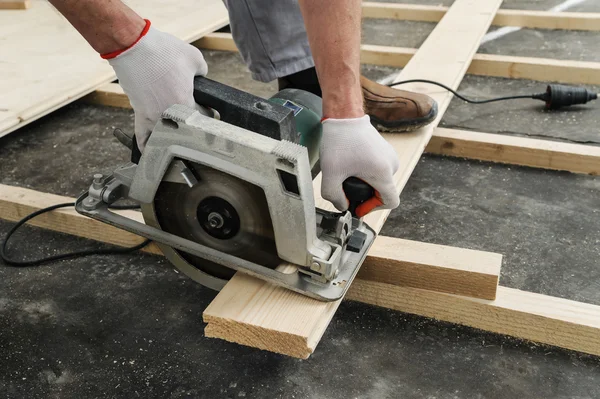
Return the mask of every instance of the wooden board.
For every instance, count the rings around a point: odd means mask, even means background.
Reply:
[[[471,250],[386,237],[378,237],[373,246],[359,277],[374,281],[381,281],[385,275],[389,275],[385,281],[413,287],[488,299],[495,298],[502,258],[500,254]],[[34,226],[122,246],[135,246],[144,240],[139,236],[78,214],[71,208],[65,208],[41,215],[29,222]],[[74,202],[73,198],[40,192],[20,187],[0,185],[0,219],[16,221],[33,212],[56,204]],[[116,212],[126,217],[143,222],[140,212],[127,210]],[[154,244],[143,250],[160,255],[159,250]]]
[[[600,84],[600,63],[568,60],[563,60],[529,57],[511,56],[488,54],[475,54],[466,73],[483,76],[489,76],[518,79],[527,79],[545,82],[556,82],[576,84]],[[366,63],[398,67],[404,67],[416,52],[416,49],[375,45],[362,45],[361,62]]]
[[[0,10],[24,10],[29,8],[31,4],[29,0],[0,0]]]
[[[100,87],[93,92],[80,99],[87,103],[122,108],[131,109],[132,107],[128,97],[124,92],[121,86],[117,83],[110,83]]]
[[[356,280],[350,288],[347,299],[450,322],[469,326],[484,330],[600,356],[600,306],[527,292],[500,286],[496,300],[489,301],[433,292],[429,291],[361,280]]]
[[[0,41],[3,47],[0,56],[0,137],[114,80],[116,75],[106,61],[101,59],[85,41],[47,1],[35,1],[26,13],[0,12]],[[227,24],[228,20],[226,9],[220,0],[180,0],[175,7],[171,3],[158,0],[129,0],[128,4],[142,15],[151,20],[156,27],[190,42]]]
[[[216,50],[225,51],[238,52],[238,49],[234,41],[231,33],[221,32],[215,32],[204,36],[193,43],[192,44],[199,48],[204,49],[212,49]]]
[[[488,54],[475,54],[466,73],[470,74],[518,79],[526,79],[547,82],[557,82],[575,84],[587,84],[600,85],[600,63],[569,60],[563,60],[529,57],[511,56]],[[410,48],[362,44],[361,49],[361,63],[390,66],[402,68],[408,64],[418,49]],[[215,33],[206,36],[196,43],[200,48],[227,51],[238,51],[229,33]]]
[[[491,24],[499,26],[514,26],[528,28],[576,30],[600,31],[600,13],[574,12],[563,12],[505,9],[500,9]],[[438,22],[445,14],[448,8],[443,6],[437,6],[414,4],[363,2],[363,18],[384,18],[402,20],[430,22]]]
[[[50,230],[73,235],[111,244],[128,247],[140,244],[144,239],[139,236],[81,215],[72,208],[66,208],[43,214],[31,220],[28,224]],[[44,193],[25,188],[4,185],[0,185],[0,219],[16,222],[31,213],[53,205],[72,202],[76,199],[48,193]],[[129,210],[115,211],[126,217],[139,221],[144,221],[140,212]],[[144,251],[157,254],[161,253],[156,245],[150,244]]]
[[[528,138],[498,134],[494,134],[454,129],[436,128],[424,152],[433,154],[532,167],[537,168],[572,172],[593,175],[600,175],[600,147],[594,146]],[[117,84],[108,84],[82,99],[91,103],[126,108],[131,108],[128,98]]]
[[[598,355],[600,346],[598,326],[600,308],[596,306],[500,287],[496,301],[487,301],[440,293],[426,290],[400,286],[402,279],[394,281],[395,285],[381,282],[385,272],[390,271],[398,275],[393,265],[385,266],[389,262],[386,257],[404,259],[396,265],[401,268],[404,262],[414,265],[428,263],[438,268],[455,269],[454,273],[467,272],[462,275],[466,285],[473,274],[490,274],[499,270],[501,255],[382,237],[378,237],[367,261],[351,288],[347,298],[353,300],[470,326],[491,331]],[[82,216],[71,210],[58,210],[33,220],[33,224],[37,226],[119,245],[134,245],[142,239],[134,235]],[[33,211],[58,203],[71,202],[72,198],[39,192],[24,188],[0,185],[0,218],[15,221]],[[141,220],[138,212],[120,211],[126,216]],[[422,267],[408,276],[412,281],[415,275],[421,275],[428,270]],[[473,267],[469,262],[475,255],[479,260],[478,267]],[[379,257],[385,259],[380,270],[377,265]],[[150,247],[150,252],[159,253],[157,249]],[[282,340],[281,345],[289,345]],[[301,352],[298,357],[306,356]],[[276,339],[280,336],[273,334]]]
[[[568,60],[562,60],[539,58],[484,54],[478,54],[473,60],[468,71],[471,74],[485,76],[491,76],[518,79],[527,79],[545,82],[556,82],[574,84],[581,84],[600,85],[600,62],[591,62]]]
[[[502,255],[492,253],[418,242],[414,241],[378,236],[356,278],[360,279],[429,290],[467,296],[476,298],[495,299],[502,260]]]
[[[595,175],[600,175],[600,147],[596,146],[576,144],[503,135],[450,129],[438,128],[425,149],[427,153],[517,165]]]
[[[204,312],[204,319],[208,324],[205,330],[205,335],[298,357],[307,357],[313,352],[341,301],[326,303],[317,301],[237,273]],[[475,53],[500,4],[501,0],[457,0],[399,76],[400,80],[415,78],[434,79],[455,88],[459,85],[471,59]],[[434,97],[439,105],[439,115],[434,123],[415,132],[401,135],[385,135],[386,139],[393,145],[402,161],[401,167],[395,177],[397,187],[401,190],[408,180],[434,129],[446,110],[451,98],[449,92],[432,90],[431,86],[412,84],[406,89],[424,92]],[[376,232],[380,230],[390,211],[379,211],[366,216],[365,220]],[[325,206],[326,202],[320,198],[318,178],[315,184],[317,206]]]

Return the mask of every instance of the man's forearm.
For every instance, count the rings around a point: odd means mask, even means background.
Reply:
[[[131,9],[118,0],[48,0],[71,23],[98,53],[103,54],[118,51],[128,47],[137,40],[145,26],[145,21]]]
[[[340,119],[360,117],[364,115],[362,92],[360,82],[360,52],[361,30],[361,0],[299,0],[305,24],[323,95],[323,113],[325,117]]]

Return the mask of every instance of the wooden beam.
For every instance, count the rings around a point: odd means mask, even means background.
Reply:
[[[577,144],[504,135],[484,133],[461,130],[438,128],[426,147],[426,153],[502,163],[578,173],[593,175],[600,175],[600,147],[596,146]]]
[[[497,333],[595,355],[600,355],[600,306],[527,292],[500,286],[496,300],[489,301],[458,296],[364,280],[356,280],[350,288],[346,298],[352,300],[468,326]]]
[[[487,54],[475,54],[466,73],[483,76],[489,76],[518,79],[527,79],[546,82],[559,82],[563,83],[600,85],[600,62],[592,62],[526,57],[510,56]],[[361,62],[365,64],[383,65],[401,68],[407,65],[410,60],[416,53],[418,49],[410,48],[362,44],[361,49]],[[197,46],[204,49],[231,51],[238,51],[229,33],[219,33],[217,34],[210,34],[196,42]]]
[[[131,104],[128,97],[124,92],[121,86],[117,83],[110,83],[101,87],[95,91],[82,98],[82,101],[92,104],[131,109]]]
[[[448,7],[437,5],[433,6],[429,5],[392,3],[362,2],[362,18],[390,19],[414,21],[429,22],[439,22],[448,11]]]
[[[505,9],[498,13],[492,25],[505,26],[515,26],[536,29],[556,29],[569,30],[592,31],[600,31],[600,13],[576,12],[532,11],[534,10],[513,10]]]
[[[468,73],[483,76],[491,76],[518,79],[527,79],[545,82],[556,82],[574,84],[585,84],[596,85],[600,84],[600,62],[592,62],[525,57],[485,54],[477,54],[469,68]]]
[[[425,152],[432,154],[518,165],[544,169],[556,170],[593,175],[600,175],[600,147],[593,146],[511,136],[454,129],[436,128],[426,148]],[[91,95],[83,99],[90,103],[127,108],[131,108],[130,102],[118,84],[112,83],[101,88]]]
[[[204,319],[208,324],[205,330],[205,335],[298,357],[308,357],[316,347],[341,301],[327,303],[321,302],[244,275],[237,273],[204,312]],[[501,0],[456,0],[446,15],[433,31],[397,79],[403,80],[415,78],[435,79],[456,89],[464,76],[468,65],[500,4]],[[415,132],[401,135],[386,134],[385,138],[393,145],[403,162],[395,177],[396,186],[402,190],[418,161],[434,129],[444,113],[452,97],[449,93],[430,86],[411,84],[406,89],[428,93],[438,102],[439,115],[434,123]],[[379,232],[390,211],[377,211],[365,217],[365,222]],[[320,178],[315,183],[316,205],[322,207],[329,204],[320,197]]]
[[[81,215],[72,208],[66,208],[43,214],[33,219],[28,223],[34,226],[90,239],[115,245],[128,247],[140,244],[144,239],[139,236]],[[74,202],[76,199],[53,194],[40,192],[26,188],[10,186],[0,184],[0,219],[16,222],[31,213],[56,204]],[[130,210],[116,211],[127,217],[140,221],[144,220],[139,212]],[[157,246],[152,244],[143,250],[152,253],[161,253]]]
[[[418,50],[414,48],[396,47],[375,45],[365,44],[361,44],[361,64],[370,64],[388,66],[402,68],[408,64],[417,51]]]
[[[571,30],[600,31],[600,13],[574,12],[562,12],[504,9],[499,9],[491,25],[502,26],[513,26],[536,29],[556,29]],[[413,4],[363,2],[363,18],[381,18],[428,22],[438,22],[445,14],[448,8],[443,6],[436,6]]]
[[[29,8],[30,6],[30,0],[0,0],[0,10],[24,10]]]
[[[518,79],[527,79],[546,82],[556,82],[576,84],[600,84],[600,62],[591,62],[525,57],[485,54],[475,54],[466,73],[483,76],[489,76]],[[374,45],[362,45],[361,62],[397,67],[404,67],[409,59],[415,54],[416,49]]]
[[[479,274],[492,274],[499,270],[501,255],[382,237],[379,236],[359,276],[351,287],[347,299],[358,301],[465,325],[579,351],[598,355],[600,350],[598,324],[600,318],[599,307],[498,286],[498,295],[495,301],[478,300],[409,287],[426,285],[418,283],[412,284],[416,276],[423,276],[421,280],[429,284],[437,280],[441,275],[427,279],[425,275],[434,268],[449,269],[442,273],[453,279],[452,274],[459,280],[465,278],[464,282],[458,282],[457,286],[467,286],[476,281],[473,276]],[[71,210],[57,210],[35,219],[31,222],[36,226],[118,245],[134,245],[142,239],[124,231],[82,216]],[[33,211],[58,203],[71,202],[72,198],[39,192],[24,188],[0,185],[0,218],[15,221]],[[122,211],[126,216],[141,220],[138,212]],[[396,268],[405,267],[405,262],[409,265],[400,275]],[[387,272],[391,273],[392,284],[384,277]],[[414,270],[417,265],[426,263],[430,266]],[[394,264],[388,258],[397,259],[399,255],[401,260]],[[409,281],[398,278],[403,272]],[[473,265],[472,258],[480,259]],[[161,254],[156,248],[154,253]],[[406,287],[398,285],[408,283]]]
[[[489,299],[495,299],[502,260],[502,255],[498,254],[419,242],[387,237],[379,236],[370,251],[357,277],[359,279],[430,290],[467,296],[476,298]]]
[[[500,254],[458,248],[379,236],[375,242],[358,277],[372,281],[384,281],[413,287],[487,299],[495,298],[502,259]],[[80,215],[71,208],[65,208],[41,215],[31,221],[34,226],[121,246],[131,246],[139,244],[144,239],[136,235],[84,216]],[[16,221],[33,212],[56,204],[74,202],[73,198],[50,194],[19,187],[0,185],[0,219]],[[143,222],[140,212],[132,211],[118,211],[124,216]],[[144,249],[148,252],[160,254],[158,247],[152,245]]]
[[[225,51],[238,52],[237,46],[233,40],[231,33],[215,32],[202,37],[191,44],[202,49],[216,50]]]

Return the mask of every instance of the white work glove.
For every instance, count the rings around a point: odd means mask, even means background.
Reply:
[[[193,97],[193,84],[194,76],[207,74],[208,68],[201,52],[196,48],[169,34],[150,28],[146,34],[134,45],[114,58],[108,60],[110,64],[114,69],[120,84],[129,98],[135,113],[135,133],[138,146],[142,152],[155,125],[165,110],[174,104],[182,104],[202,111],[203,107],[196,104]]]
[[[376,190],[376,196],[357,207],[357,215],[361,217],[376,209],[395,209],[399,204],[399,193],[394,183],[393,177],[399,167],[399,160],[394,149],[371,124],[369,115],[360,118],[350,119],[327,119],[322,122],[323,128],[323,135],[320,150],[320,164],[323,175],[321,192],[323,197],[331,202],[338,210],[343,211],[348,210],[349,204],[342,187],[344,181],[350,177],[356,177],[364,181]]]

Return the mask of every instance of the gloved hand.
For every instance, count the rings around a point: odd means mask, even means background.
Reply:
[[[139,150],[143,150],[152,130],[164,111],[174,104],[180,104],[195,108],[206,113],[206,109],[196,104],[193,97],[193,82],[194,76],[207,74],[208,67],[200,51],[196,48],[171,35],[149,27],[149,21],[139,40],[131,47],[124,51],[113,54],[103,55],[114,69],[124,91],[129,98],[135,113],[135,133]]]
[[[323,175],[321,191],[323,198],[331,201],[336,208],[341,211],[348,209],[349,204],[342,187],[344,181],[349,177],[356,177],[364,181],[376,190],[376,196],[366,201],[357,207],[357,214],[360,218],[375,209],[395,209],[399,204],[399,193],[393,181],[393,176],[399,167],[399,160],[395,151],[392,147],[371,124],[369,115],[360,118],[350,119],[327,119],[323,121],[323,135],[320,150],[320,164]]]

